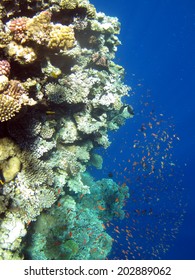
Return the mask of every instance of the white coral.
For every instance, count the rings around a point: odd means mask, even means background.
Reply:
[[[58,139],[63,143],[72,143],[78,140],[78,134],[76,126],[74,122],[69,119],[63,121],[64,124],[60,124],[64,126],[59,130],[58,135]]]
[[[74,115],[77,125],[78,130],[86,134],[90,134],[99,130],[100,128],[105,127],[106,127],[106,114],[102,114],[102,115],[103,116],[99,117],[99,121],[91,116],[92,115],[87,112],[85,113],[79,113]]]
[[[21,241],[19,239],[25,235],[26,233],[26,231],[24,223],[22,220],[11,213],[8,213],[7,217],[2,221],[1,228],[1,238],[0,243],[1,241],[1,247],[5,249],[9,249],[13,250],[17,248],[18,244],[17,243]]]
[[[79,173],[78,175],[68,181],[68,186],[70,190],[76,192],[74,193],[89,194],[90,192],[90,187],[86,185],[84,185],[81,179],[81,175]]]

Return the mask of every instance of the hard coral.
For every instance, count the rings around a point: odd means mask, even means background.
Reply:
[[[72,48],[75,40],[74,35],[73,28],[68,26],[64,26],[60,24],[53,24],[51,21],[51,15],[52,15],[50,11],[46,10],[36,15],[32,18],[22,17],[16,18],[7,23],[8,28],[13,36],[13,40],[21,43],[25,43],[34,42],[39,45],[43,45],[51,49],[56,48],[60,48],[65,49]]]
[[[13,157],[6,161],[2,167],[2,173],[6,183],[7,182],[8,182],[14,179],[20,170],[21,166],[21,163],[17,156]]]
[[[20,111],[21,107],[21,105],[13,98],[12,97],[1,94],[0,97],[0,122],[3,122],[8,120],[15,116],[16,113]]]
[[[95,9],[94,5],[90,4],[88,5],[87,6],[87,16],[90,18],[94,18],[96,14],[96,7]]]
[[[77,2],[79,1],[75,0],[70,1],[68,0],[61,0],[60,2],[60,6],[64,9],[75,9],[77,6]]]
[[[1,60],[0,63],[0,75],[4,75],[8,77],[10,73],[10,63],[6,60]]]
[[[25,32],[27,28],[27,24],[28,18],[26,17],[19,17],[14,19],[9,22],[8,26],[10,30],[13,35],[13,39],[17,41],[24,42],[26,41],[26,37]]]
[[[51,13],[48,11],[44,11],[36,15],[32,18],[29,18],[27,25],[27,32],[28,40],[33,41],[40,45],[46,45],[48,42],[49,35],[51,31]]]
[[[122,83],[124,70],[121,66],[114,63],[115,53],[120,42],[117,36],[120,30],[118,19],[96,12],[95,7],[86,0],[2,0],[0,6],[0,119],[1,135],[0,144],[0,169],[3,181],[0,197],[0,212],[1,216],[0,231],[0,259],[7,259],[22,255],[21,248],[29,249],[27,244],[21,244],[22,237],[26,234],[25,228],[29,230],[29,240],[33,240],[39,248],[33,245],[33,252],[28,255],[37,259],[37,252],[40,259],[49,258],[56,259],[60,257],[80,259],[105,259],[112,246],[112,238],[104,232],[103,221],[117,217],[123,217],[123,213],[118,207],[122,206],[125,195],[121,194],[116,185],[111,181],[103,181],[96,184],[82,175],[90,164],[100,169],[102,165],[102,158],[94,153],[94,149],[101,146],[106,148],[111,144],[108,131],[117,129],[132,115],[130,107],[122,102],[122,97],[127,95],[129,88]],[[61,198],[49,213],[51,226],[32,236],[31,227],[27,227],[30,221],[35,221],[44,208],[50,208],[57,198]],[[24,105],[37,105],[15,119],[12,119]],[[17,144],[17,149],[10,144],[12,138]],[[56,240],[62,244],[57,247],[53,245]],[[35,98],[37,102],[28,97],[28,93]],[[8,61],[11,62],[11,78],[9,78],[10,66]],[[74,243],[68,242],[73,234]],[[92,235],[89,235],[87,228],[91,228]],[[94,243],[99,247],[94,252]],[[77,193],[81,194],[82,200],[78,197]],[[11,119],[5,124],[1,123]],[[73,256],[72,249],[76,252]]]
[[[6,50],[8,55],[16,61],[20,63],[21,65],[25,64],[29,64],[34,62],[37,58],[36,52],[35,52],[33,48],[26,46],[24,46],[13,41],[11,41],[7,46]]]
[[[0,94],[0,122],[3,122],[8,120],[14,117],[20,110],[23,104],[24,105],[30,105],[31,98],[30,100],[27,93],[24,89],[20,82],[16,80],[10,80],[7,89],[3,91],[4,92]]]
[[[73,47],[74,41],[75,41],[73,28],[72,28],[68,26],[64,26],[60,24],[57,24],[52,26],[52,30],[51,30],[49,38],[48,47],[52,49],[55,48],[59,48],[65,50]]]

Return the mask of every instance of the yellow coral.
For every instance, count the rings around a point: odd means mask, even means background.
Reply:
[[[34,62],[37,58],[35,51],[34,52],[33,48],[21,45],[16,43],[17,42],[11,41],[7,46],[7,53],[10,57],[14,58],[14,60],[19,62],[21,64],[29,64]]]
[[[73,28],[66,26],[64,26],[60,24],[55,24],[57,25],[53,25],[52,31],[50,32],[50,36],[48,46],[50,48],[61,48],[65,49],[65,50],[73,47],[75,38],[74,37],[74,33]]]
[[[72,27],[66,26],[59,24],[55,24],[51,23],[51,14],[49,11],[46,11],[42,12],[38,15],[34,17],[27,22],[27,32],[29,40],[31,40],[37,43],[37,44],[44,45],[52,49],[55,48],[60,48],[64,50],[73,47],[74,41],[75,41],[74,32]]]
[[[75,0],[70,0],[72,1],[68,0],[61,0],[60,2],[60,6],[64,9],[75,9],[77,5],[77,2],[79,1]]]
[[[77,8],[77,7],[81,8],[85,8],[87,11],[87,16],[91,18],[94,18],[96,14],[96,10],[94,6],[94,5],[88,3],[88,2],[77,0],[61,0],[60,3],[60,7],[61,5],[62,9],[72,9],[72,10]]]
[[[7,95],[1,94],[0,97],[0,122],[3,122],[8,120],[12,118],[19,112],[21,108],[21,104],[16,100],[12,97]]]
[[[20,170],[21,166],[21,163],[17,156],[10,158],[9,160],[5,162],[2,168],[2,173],[5,180],[5,182],[9,182],[15,178],[17,174]]]
[[[96,14],[96,10],[94,6],[95,5],[89,4],[87,7],[87,16],[90,18],[94,18]]]
[[[9,158],[9,157],[13,157],[14,156],[20,152],[19,148],[14,142],[14,141],[7,137],[5,137],[0,139],[0,162],[5,160]]]
[[[11,37],[9,33],[7,33],[0,29],[0,48],[5,48],[8,43],[11,39]]]
[[[51,13],[47,11],[43,11],[45,12],[42,12],[36,16],[35,16],[31,19],[29,19],[26,26],[28,39],[29,40],[35,41],[37,43],[41,45],[45,45],[48,41],[49,34],[51,30]]]
[[[7,77],[4,75],[0,75],[0,92],[4,91],[7,87],[8,85],[8,77]]]

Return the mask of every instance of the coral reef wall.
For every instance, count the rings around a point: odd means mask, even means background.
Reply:
[[[107,16],[101,12],[97,12],[94,6],[87,0],[18,0],[14,1],[2,0],[0,4],[0,259],[20,259],[24,258],[41,259],[105,259],[112,246],[112,239],[105,231],[103,224],[106,220],[123,217],[123,201],[129,196],[127,187],[122,189],[110,179],[96,182],[85,172],[89,164],[101,169],[102,157],[94,152],[97,147],[107,148],[111,144],[107,133],[111,130],[117,130],[129,118],[133,116],[133,108],[122,101],[122,96],[127,96],[130,88],[123,83],[124,69],[113,61],[120,41],[117,36],[120,31],[120,24],[117,18]]]

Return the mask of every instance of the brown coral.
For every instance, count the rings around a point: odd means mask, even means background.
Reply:
[[[0,95],[0,122],[3,122],[8,120],[14,117],[20,110],[22,106],[22,105],[26,105],[28,104],[30,100],[27,93],[24,89],[20,82],[15,80],[10,80],[8,86],[8,88],[1,94]]]
[[[8,77],[10,73],[10,63],[6,60],[1,60],[0,63],[0,75],[4,75]]]
[[[108,58],[107,60],[106,56],[100,54],[100,53],[97,52],[93,54],[92,57],[92,61],[95,65],[100,66],[106,68],[108,67]]]
[[[22,42],[22,43],[26,41],[26,35],[25,33],[27,28],[27,24],[28,18],[26,17],[20,17],[12,20],[8,23],[8,27],[13,35],[13,38],[14,40]]]

